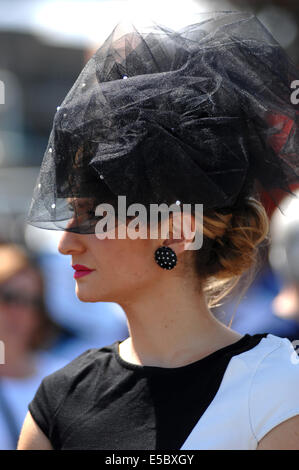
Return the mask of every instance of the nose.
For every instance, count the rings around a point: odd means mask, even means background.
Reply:
[[[84,252],[84,245],[81,243],[80,238],[80,234],[75,233],[66,231],[64,231],[59,241],[58,247],[58,251],[62,254],[65,255],[69,255],[78,253],[82,253],[83,250]]]

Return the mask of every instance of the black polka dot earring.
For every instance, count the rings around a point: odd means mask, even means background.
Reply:
[[[155,260],[160,267],[168,270],[172,269],[176,266],[177,262],[177,257],[175,252],[169,247],[162,246],[155,251]]]

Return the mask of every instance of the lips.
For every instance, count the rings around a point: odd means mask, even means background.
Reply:
[[[77,271],[92,271],[91,269],[83,265],[77,264],[73,265],[72,264],[73,269],[75,269]]]
[[[88,274],[89,274],[94,271],[94,269],[90,269],[87,267],[83,265],[75,264],[77,265],[72,265],[73,269],[75,270],[74,277],[76,279],[84,276]]]

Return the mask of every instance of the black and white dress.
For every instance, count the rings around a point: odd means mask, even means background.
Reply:
[[[119,340],[106,347],[89,349],[62,368],[44,378],[28,407],[35,421],[51,442],[54,449],[149,450],[241,449],[254,450],[263,436],[284,420],[299,414],[299,359],[291,341],[268,333],[251,335],[247,334],[236,342],[220,349],[197,361],[181,367],[170,368],[136,365],[125,361],[119,354]]]

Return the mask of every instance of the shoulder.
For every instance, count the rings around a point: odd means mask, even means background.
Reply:
[[[258,396],[254,395],[262,390],[262,389],[271,387],[275,385],[275,390],[288,391],[288,396],[290,399],[292,392],[294,397],[299,397],[298,391],[291,388],[291,385],[298,385],[299,377],[299,357],[295,349],[295,344],[288,339],[279,337],[271,334],[268,334],[267,338],[264,338],[264,346],[255,367],[251,389],[251,395],[252,399]],[[276,392],[274,396],[278,396]]]
[[[112,344],[101,349],[93,348],[87,350],[62,367],[47,375],[42,379],[34,398],[30,404],[29,409],[32,413],[36,412],[37,408],[47,410],[53,416],[55,415],[67,397],[73,393],[84,393],[90,391],[90,384],[94,383],[98,380],[101,370],[105,369],[105,363],[110,360],[111,356]]]
[[[66,364],[44,377],[43,381],[49,383],[62,381],[62,384],[66,380],[70,380],[76,377],[80,372],[82,370],[91,365],[92,365],[94,358],[96,349],[88,349],[72,360]]]
[[[281,338],[272,334],[268,334],[261,344],[259,359],[256,363],[254,372],[252,378],[249,396],[249,413],[252,431],[257,443],[272,429],[287,420],[299,415],[299,358],[294,347],[296,345],[286,338]]]
[[[40,429],[55,448],[59,448],[60,444],[59,437],[59,432],[61,420],[60,416],[63,411],[67,419],[74,411],[74,405],[79,412],[82,406],[88,402],[98,383],[102,376],[101,372],[106,373],[108,364],[112,356],[112,350],[113,344],[100,349],[95,348],[87,350],[64,366],[48,375],[43,378],[31,402],[29,403],[28,408],[33,419]],[[62,416],[63,423],[65,416]]]
[[[75,381],[79,381],[90,376],[99,371],[99,368],[105,361],[110,359],[112,350],[112,345],[109,345],[100,349],[96,348],[92,348],[85,351],[75,358],[63,366],[46,376],[43,380],[44,385],[54,386],[61,385],[64,389],[71,385]]]

